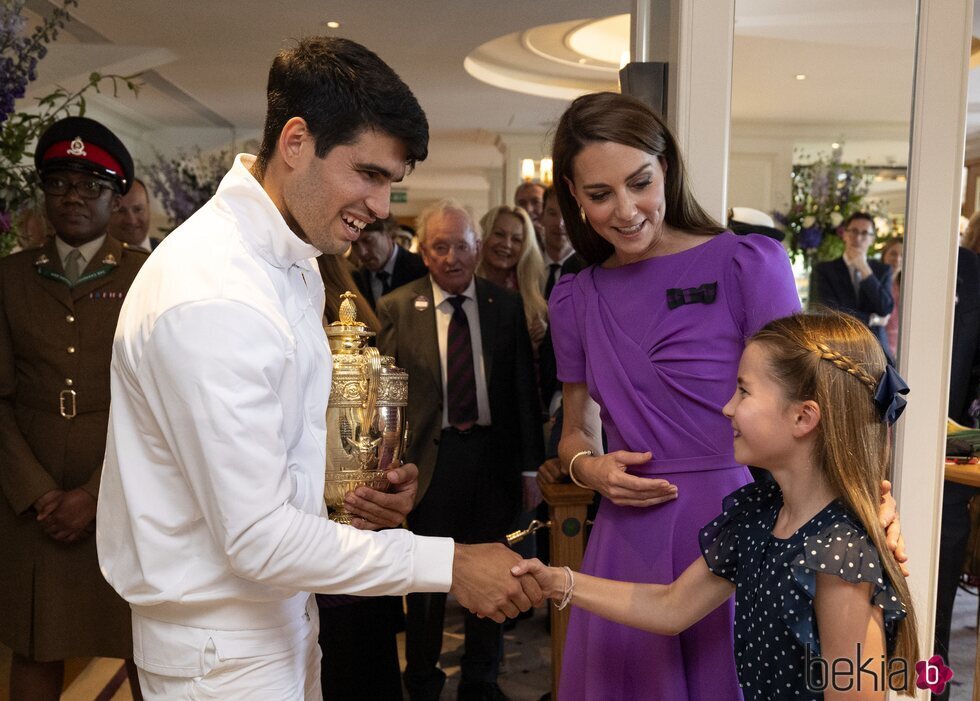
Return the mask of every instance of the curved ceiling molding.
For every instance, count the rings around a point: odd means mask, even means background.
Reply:
[[[537,96],[563,100],[570,100],[587,93],[606,90],[618,90],[619,57],[610,62],[578,53],[573,47],[572,38],[585,30],[585,42],[595,35],[586,30],[598,20],[575,20],[536,27],[496,38],[480,46],[464,59],[464,68],[472,77],[499,88]]]

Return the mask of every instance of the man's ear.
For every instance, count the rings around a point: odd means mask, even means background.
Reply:
[[[287,121],[280,133],[277,145],[277,151],[284,163],[292,169],[297,167],[307,151],[313,144],[313,138],[304,119],[300,117],[293,117]]]
[[[808,400],[798,403],[795,412],[793,427],[793,431],[794,437],[801,438],[811,433],[817,429],[821,420],[821,410],[819,405],[813,400]]]

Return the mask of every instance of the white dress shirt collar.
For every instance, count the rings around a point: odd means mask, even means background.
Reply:
[[[217,191],[219,205],[230,208],[234,217],[250,223],[239,228],[245,241],[251,245],[259,256],[275,267],[286,269],[293,265],[319,256],[322,252],[312,245],[301,240],[287,225],[281,213],[262,186],[250,172],[257,157],[247,154],[238,154],[232,167],[222,180]]]
[[[437,284],[435,280],[430,275],[433,291],[434,304],[437,308],[450,297],[455,296],[447,292]],[[476,301],[475,280],[475,275],[467,287],[461,295],[470,300]]]

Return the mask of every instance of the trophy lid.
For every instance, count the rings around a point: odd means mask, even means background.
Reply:
[[[357,296],[349,290],[340,296],[342,300],[339,310],[339,319],[324,328],[332,351],[336,351],[345,348],[354,348],[363,346],[367,339],[375,335],[374,331],[369,331],[364,323],[357,319],[357,310],[354,301]]]

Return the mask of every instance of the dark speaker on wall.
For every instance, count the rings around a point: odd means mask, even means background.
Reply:
[[[628,64],[620,70],[620,80],[622,93],[630,95],[639,99],[648,105],[663,119],[667,119],[668,79],[668,64],[664,62],[633,62]]]

